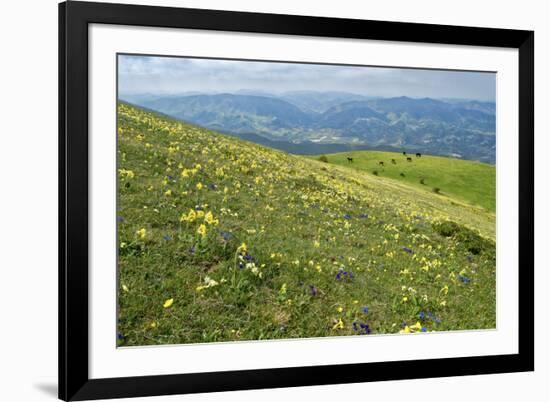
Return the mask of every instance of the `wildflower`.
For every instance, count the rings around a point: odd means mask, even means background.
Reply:
[[[411,249],[407,247],[402,247],[402,250],[406,252],[406,253],[413,254],[413,253],[412,249]]]
[[[347,214],[346,214],[342,217],[347,220],[348,220],[352,219],[351,215]]]
[[[171,307],[174,301],[174,299],[173,298],[169,298],[171,299],[167,299],[164,303],[163,306],[164,308],[168,308]]]
[[[317,239],[315,242],[314,240],[314,246],[315,248],[319,248],[320,247],[320,243]]]
[[[422,320],[424,320],[426,315],[422,310],[419,314],[419,318]]]
[[[353,273],[348,271],[340,270],[336,275],[336,280],[340,281],[340,280],[344,279],[348,278],[346,279],[352,280],[354,277]]]
[[[163,194],[166,196],[171,196],[172,194],[172,192],[170,188],[169,190],[168,190]]]
[[[168,235],[164,235],[166,236],[163,236],[163,238],[165,241],[169,241],[172,240],[172,237]]]
[[[139,238],[144,239],[146,235],[146,229],[144,228],[142,228],[138,230],[137,229],[136,234]]]
[[[204,218],[204,221],[208,223],[210,225],[217,225],[219,224],[219,220],[217,219],[215,219],[211,211],[207,212]]]
[[[310,289],[311,296],[316,296],[318,292],[317,288],[313,285],[309,285],[309,289]]]
[[[344,323],[341,318],[340,318],[337,323],[333,326],[333,330],[342,329],[344,329],[345,326]]]
[[[129,289],[127,285],[123,284],[122,287],[123,291],[125,292],[129,292]]]
[[[197,286],[196,291],[199,292],[205,289],[217,286],[219,285],[219,282],[213,279],[208,276],[205,276],[203,282],[204,280],[204,285],[201,285]],[[223,277],[221,282],[225,282],[224,281]]]
[[[370,334],[371,332],[371,331],[368,324],[366,323],[362,323],[359,325],[361,329],[362,329],[364,334]]]
[[[362,308],[362,312],[367,313],[369,312],[369,308],[366,306]]]
[[[446,295],[448,294],[448,289],[449,291],[448,285],[445,285],[440,291],[441,294]]]
[[[247,253],[247,247],[246,243],[243,242],[237,249],[237,253],[240,253],[242,255],[246,255]]]
[[[466,284],[470,282],[471,280],[470,278],[463,275],[458,275],[458,279],[462,282]]]
[[[337,310],[339,313],[343,312],[343,306],[342,308],[341,306],[337,308]]]
[[[197,218],[197,214],[194,210],[190,209],[188,214],[187,215],[183,214],[182,215],[180,218],[180,221],[183,222],[183,221],[192,222]]]
[[[202,224],[198,227],[197,232],[200,236],[201,234],[201,237],[205,237],[207,232],[206,227],[204,224]]]
[[[203,184],[200,182],[196,184],[196,188],[199,190],[201,190],[203,188]]]

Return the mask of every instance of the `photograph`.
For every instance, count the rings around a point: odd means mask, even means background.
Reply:
[[[116,100],[117,186],[116,214],[117,262],[117,322],[113,340],[120,347],[276,340],[348,336],[424,336],[443,331],[493,331],[497,328],[496,203],[497,126],[496,72],[410,68],[406,66],[351,65],[273,60],[252,60],[118,53]]]

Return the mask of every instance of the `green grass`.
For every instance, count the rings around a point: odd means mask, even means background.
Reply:
[[[396,180],[431,191],[435,188],[439,188],[442,194],[473,205],[478,205],[490,211],[495,212],[496,199],[495,192],[496,187],[495,166],[479,162],[426,155],[417,158],[414,153],[405,156],[401,153],[374,151],[356,151],[352,152],[338,153],[325,155],[328,159],[328,163],[349,167],[369,173],[377,172],[378,176]],[[347,157],[353,158],[353,162],[349,164]],[[320,155],[311,157],[313,159],[319,159]],[[411,162],[407,162],[407,156],[411,158]],[[379,164],[380,161],[384,162],[383,166]],[[391,163],[392,158],[396,163]]]
[[[119,103],[118,162],[119,173],[118,196],[118,345],[125,346],[351,335],[365,333],[359,324],[368,324],[371,334],[397,333],[401,331],[436,331],[495,328],[495,214],[394,180],[350,168],[297,157],[137,109]]]

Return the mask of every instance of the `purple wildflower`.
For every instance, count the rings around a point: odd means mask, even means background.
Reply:
[[[403,251],[408,253],[410,254],[414,254],[413,250],[407,247],[402,247],[402,249]]]
[[[168,235],[164,235],[166,236],[163,236],[163,239],[167,241],[173,240],[172,239],[172,237]]]
[[[466,284],[470,283],[471,279],[468,277],[462,275],[458,275],[458,279],[465,284]]]
[[[312,296],[316,296],[318,292],[317,288],[313,285],[310,284],[309,287],[311,295]]]
[[[365,306],[362,308],[362,310],[364,313],[368,313],[369,311],[369,307]]]

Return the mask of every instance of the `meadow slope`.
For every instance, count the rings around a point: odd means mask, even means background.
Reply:
[[[330,154],[326,155],[328,163],[349,167],[386,178],[390,178],[429,191],[438,188],[441,194],[446,195],[459,201],[472,205],[478,205],[490,211],[495,212],[496,202],[496,171],[494,165],[474,161],[427,155],[416,157],[414,153],[405,155],[393,152],[373,151],[356,151]],[[348,157],[352,157],[353,163],[348,161]],[[310,158],[318,159],[319,155]],[[407,161],[407,157],[411,157],[411,161]]]
[[[294,156],[193,126],[120,103],[118,107],[118,233],[119,245],[118,344],[122,346],[242,340],[495,328],[495,215],[415,187],[355,170]]]

